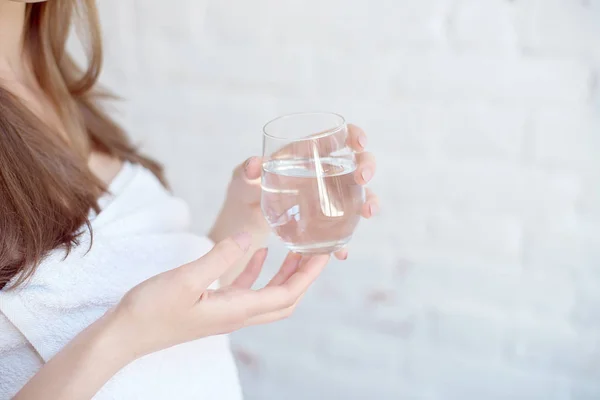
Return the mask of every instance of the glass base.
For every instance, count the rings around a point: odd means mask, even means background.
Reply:
[[[351,237],[347,237],[336,241],[322,242],[318,242],[307,244],[303,244],[285,243],[286,247],[291,251],[295,253],[306,255],[329,254],[333,253],[345,247],[350,241]]]

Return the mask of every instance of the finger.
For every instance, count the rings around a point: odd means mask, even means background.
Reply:
[[[239,165],[234,169],[233,176],[234,179],[239,179],[243,181],[255,181],[261,177],[262,169],[262,159],[259,157],[250,157],[243,163]]]
[[[319,255],[311,257],[301,264],[298,269],[282,286],[284,286],[294,295],[296,299],[305,292],[308,288],[320,274],[324,269],[329,261],[330,257],[329,255]]]
[[[293,313],[297,305],[301,299],[297,303],[290,307],[280,310],[271,312],[264,314],[254,316],[250,318],[245,322],[244,326],[249,326],[265,324],[281,320],[290,317]]]
[[[274,311],[268,313],[255,316],[248,319],[244,325],[245,326],[249,326],[256,325],[265,324],[281,320],[290,317],[293,313],[299,304],[302,300],[306,293],[303,293],[293,305],[289,307],[280,310]]]
[[[179,276],[185,281],[185,285],[190,288],[195,296],[206,289],[238,261],[245,255],[251,244],[252,238],[250,234],[246,233],[241,233],[216,244],[212,250],[197,260],[179,267],[177,271]]]
[[[374,194],[372,190],[367,187],[365,191],[366,195],[366,200],[361,209],[361,215],[365,218],[369,218],[379,213],[379,200],[378,196]]]
[[[266,259],[268,252],[268,248],[264,248],[255,252],[244,270],[234,281],[230,286],[247,289],[251,288],[254,283],[258,277]]]
[[[277,273],[270,281],[266,286],[274,286],[279,285],[286,281],[297,269],[302,259],[302,256],[296,253],[290,252],[287,256],[283,263],[280,269]]]
[[[361,128],[357,126],[352,124],[348,124],[348,138],[347,143],[351,149],[357,152],[361,152],[364,151],[367,145],[367,137],[365,133]]]
[[[262,172],[262,159],[259,157],[252,157],[248,159],[234,170],[232,182],[230,188],[234,197],[238,197],[249,203],[255,203],[260,197],[261,192],[260,179]]]
[[[357,164],[357,168],[355,174],[355,179],[358,184],[364,185],[368,183],[373,177],[376,171],[376,160],[373,154],[368,152],[364,152],[356,155]]]
[[[261,178],[262,166],[262,161],[260,157],[251,157],[242,165],[243,173],[243,177],[248,180],[255,180]]]
[[[348,250],[346,249],[342,249],[334,253],[334,256],[339,260],[343,261],[347,260],[348,256]]]
[[[269,286],[254,292],[247,299],[247,308],[250,314],[254,316],[280,310],[286,308],[293,306],[324,269],[328,262],[330,257],[327,255],[319,255],[306,260],[306,262],[302,262],[295,273],[293,273],[287,281],[277,286]]]

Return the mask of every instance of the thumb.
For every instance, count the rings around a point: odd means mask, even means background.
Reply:
[[[240,178],[246,181],[253,181],[261,177],[262,167],[262,159],[259,157],[251,157],[244,162],[244,163],[237,167],[234,173],[234,178]]]
[[[235,169],[230,187],[235,195],[244,200],[245,202],[254,203],[260,199],[261,188],[260,185],[260,179],[262,172],[262,159],[259,157],[251,157]]]
[[[251,235],[247,233],[240,233],[216,244],[213,249],[202,257],[196,260],[184,265],[179,268],[181,276],[186,280],[186,287],[190,287],[197,297],[245,255],[251,245],[252,239]]]

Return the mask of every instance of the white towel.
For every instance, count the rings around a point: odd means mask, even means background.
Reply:
[[[64,251],[54,251],[41,263],[29,284],[13,291],[0,291],[0,399],[9,398],[46,362],[87,326],[99,318],[130,289],[147,278],[195,259],[206,253],[213,246],[209,240],[189,233],[188,228],[190,218],[187,204],[167,192],[150,172],[139,166],[126,164],[109,188],[112,195],[101,198],[102,212],[97,216],[92,215],[93,245],[90,250],[90,235],[84,234],[80,245],[67,256]],[[110,380],[94,398],[99,399],[162,399],[167,398],[236,400],[241,398],[237,374],[226,335],[199,340],[149,355],[131,364]]]

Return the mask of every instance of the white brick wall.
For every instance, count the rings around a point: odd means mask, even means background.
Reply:
[[[382,216],[359,227],[348,262],[331,264],[292,319],[271,326],[249,329],[233,336],[247,399],[445,399],[470,400],[491,399],[600,400],[600,0],[240,0],[134,1],[104,0],[100,3],[108,51],[104,80],[125,98],[117,113],[137,140],[166,164],[175,190],[192,204],[197,232],[205,232],[215,215],[232,166],[261,149],[261,124],[286,111],[322,109],[340,112],[369,131],[371,148],[379,156],[379,173],[373,185],[382,197]],[[284,253],[275,242],[269,273]]]

